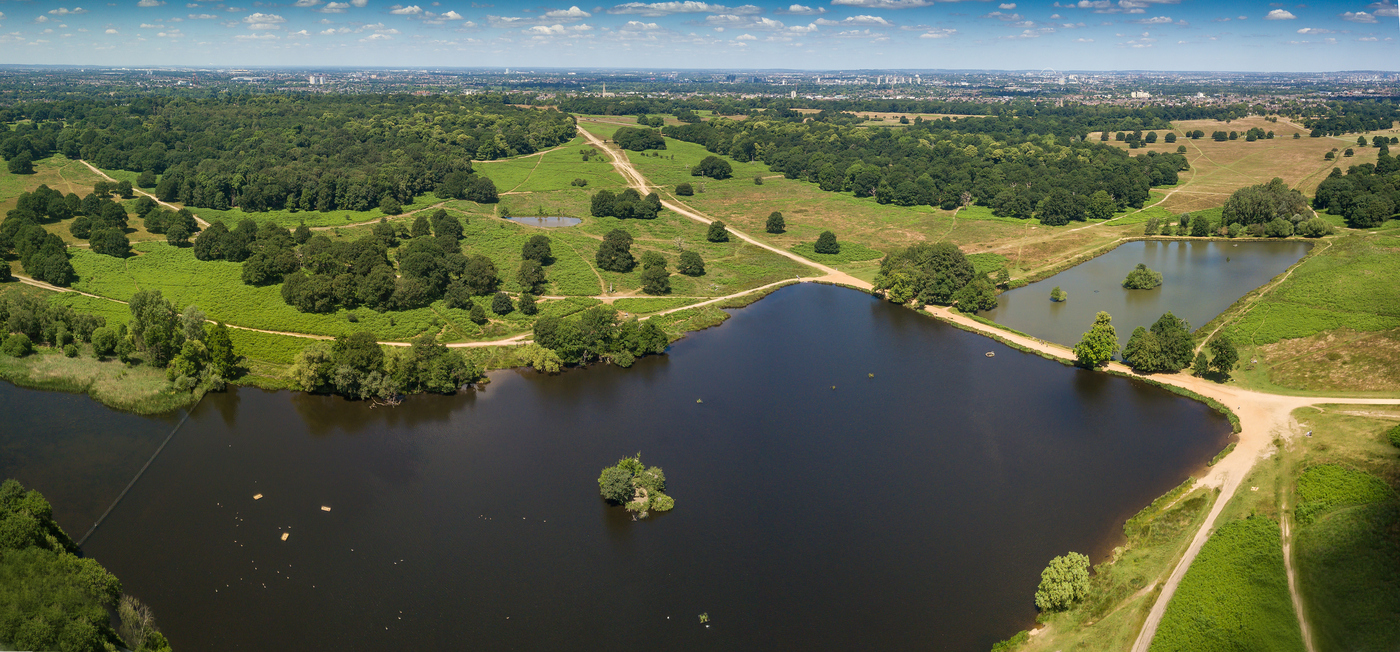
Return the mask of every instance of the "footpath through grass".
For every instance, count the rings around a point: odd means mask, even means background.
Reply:
[[[1248,650],[1264,652],[1303,651],[1301,633],[1289,595],[1278,523],[1265,515],[1253,515],[1222,524],[1205,544],[1187,572],[1167,608],[1150,648],[1151,652],[1234,652]]]

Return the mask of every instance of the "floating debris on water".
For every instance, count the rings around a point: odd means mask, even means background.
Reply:
[[[327,512],[331,512],[331,507],[322,505],[324,506],[320,506],[321,511]]]
[[[282,541],[286,541],[289,537],[289,533],[284,533],[280,536]]]
[[[869,373],[868,376],[870,378],[874,378],[874,374],[873,373]]]
[[[704,402],[700,399],[697,399],[696,403],[699,404]]]
[[[995,352],[987,351],[985,355],[986,357],[991,358],[995,356]]]
[[[262,498],[264,494],[258,493],[253,496],[253,500],[258,500]]]
[[[707,612],[699,615],[700,623],[708,623],[710,619]]]

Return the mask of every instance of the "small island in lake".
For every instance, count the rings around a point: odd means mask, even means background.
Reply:
[[[666,484],[664,473],[659,467],[646,468],[640,461],[640,452],[635,456],[620,459],[616,465],[604,468],[598,480],[601,496],[611,504],[620,505],[644,518],[652,511],[663,512],[674,508],[674,500],[663,492]]]
[[[1151,269],[1142,263],[1138,263],[1136,267],[1128,274],[1123,283],[1123,287],[1129,289],[1151,289],[1161,286],[1163,281],[1162,274]]]

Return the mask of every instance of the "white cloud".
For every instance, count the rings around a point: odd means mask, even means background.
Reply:
[[[338,28],[329,28],[320,32],[321,35],[327,35],[346,34],[352,32],[349,28],[343,27]]]
[[[310,37],[311,35],[307,30],[303,29],[296,32],[290,33],[287,36],[287,38],[295,38]]]
[[[463,20],[465,18],[455,11],[449,11],[441,15],[442,18],[446,20],[453,21]]]
[[[372,34],[364,38],[360,39],[363,42],[369,42],[387,40],[392,40],[392,36],[385,34],[375,33],[377,34]]]
[[[734,38],[738,41],[753,41],[758,38],[750,34],[742,34]]]
[[[957,33],[957,29],[947,28],[933,28],[918,37],[920,38],[933,39],[940,39],[950,37]]]
[[[1164,15],[1151,18],[1141,19],[1133,22],[1146,25],[1167,24],[1173,24],[1173,19]]]
[[[146,8],[162,6],[162,5],[167,4],[162,0],[140,0],[137,4],[138,7]]]
[[[107,28],[104,33],[107,34],[119,34],[118,30],[117,30],[113,28]]]
[[[1263,18],[1266,20],[1292,20],[1296,18],[1296,16],[1287,10],[1279,9],[1273,9]]]
[[[891,26],[892,24],[882,17],[870,15],[859,15],[846,18],[843,23],[866,25],[870,25]]]
[[[167,32],[166,31],[158,32],[157,35],[158,37],[169,38],[181,38],[186,36],[178,30],[172,30]]]
[[[34,22],[39,23],[43,23],[48,21],[49,19],[47,16],[41,15],[34,19]]]
[[[1329,34],[1334,33],[1334,30],[1317,28],[1304,28],[1297,30],[1297,33],[1302,34]]]
[[[1362,37],[1355,40],[1365,42],[1375,42],[1379,40],[1375,37]]]
[[[423,11],[419,6],[415,5],[405,6],[395,5],[390,8],[390,14],[399,15],[420,15]]]
[[[582,10],[576,6],[572,6],[568,9],[564,10],[555,10],[547,12],[542,16],[545,18],[560,21],[570,21],[581,20],[593,16],[590,13]]]
[[[788,32],[796,34],[806,34],[818,31],[818,26],[814,23],[809,23],[808,25],[804,26],[799,25],[788,27]]]
[[[1094,42],[1094,39],[1090,38],[1081,38],[1083,37],[1076,39],[1076,42],[1085,43],[1090,43]]]
[[[82,14],[87,13],[87,10],[80,7],[75,7],[74,9],[70,10],[66,8],[60,8],[48,11],[47,13],[51,15],[57,15],[61,16],[73,14]]]
[[[1383,17],[1396,17],[1400,16],[1400,6],[1393,2],[1375,2],[1366,7],[1371,10],[1372,15]]]
[[[1014,3],[1003,3],[999,5],[999,9],[1006,10],[1013,10],[1018,6]]]
[[[1346,12],[1339,15],[1343,19],[1351,22],[1366,23],[1375,23],[1376,21],[1375,16],[1364,11],[1362,12]]]
[[[297,0],[292,6],[302,8],[313,7],[321,4],[321,0]]]
[[[143,23],[138,26],[142,29],[161,29],[162,27],[161,25]]]
[[[630,2],[614,6],[606,11],[610,14],[635,14],[644,16],[655,17],[681,13],[718,13],[731,12],[728,7],[695,0],[682,0],[678,1],[648,3],[638,2]]]
[[[270,34],[240,34],[235,36],[235,39],[249,41],[270,40],[274,40],[278,38],[276,35]]]
[[[784,29],[785,25],[780,21],[765,17],[751,18],[730,14],[707,16],[704,24],[714,27],[741,29],[777,30]]]
[[[637,21],[629,21],[618,29],[629,31],[653,31],[663,29],[656,23],[648,23]]]
[[[350,8],[349,4],[341,2],[329,2],[326,6],[316,10],[323,13],[343,13]]]
[[[279,15],[273,14],[253,13],[242,20],[250,30],[259,31],[274,30],[281,29],[281,25],[286,22],[286,19]]]
[[[217,19],[218,16],[211,14],[189,14],[187,18],[194,20],[198,20]]]
[[[933,4],[933,0],[832,0],[831,4],[866,8],[871,9],[901,9],[925,7]]]
[[[539,25],[522,31],[527,34],[535,36],[553,36],[564,35],[572,32],[576,33],[583,32],[592,31],[593,27],[587,24],[583,24],[565,27],[563,24],[556,24],[551,26]]]
[[[792,4],[785,10],[779,10],[774,13],[779,13],[795,15],[815,15],[825,13],[826,9],[823,7],[813,8],[813,7],[796,4]]]
[[[1008,14],[998,11],[994,11],[981,17],[985,18],[995,18],[1002,21],[1020,21],[1023,17],[1019,14],[1014,13]]]

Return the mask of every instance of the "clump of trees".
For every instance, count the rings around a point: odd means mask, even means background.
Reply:
[[[1122,360],[1135,371],[1141,373],[1175,373],[1192,364],[1194,352],[1194,342],[1190,334],[1190,327],[1188,322],[1168,312],[1160,317],[1149,329],[1139,327],[1134,330],[1122,352]]]
[[[1095,369],[1105,367],[1118,352],[1119,348],[1116,332],[1111,322],[1111,317],[1107,312],[1099,311],[1091,328],[1073,348],[1077,364],[1085,369]]]
[[[640,258],[643,269],[641,276],[643,292],[654,295],[668,294],[671,290],[669,278],[669,273],[666,268],[667,263],[665,257],[656,251],[645,251]]]
[[[1051,302],[1063,302],[1067,301],[1067,293],[1058,286],[1055,286],[1051,291],[1050,296]]]
[[[1200,377],[1204,377],[1213,372],[1217,374],[1222,378],[1227,378],[1237,365],[1239,358],[1237,349],[1227,337],[1222,336],[1210,341],[1202,351],[1197,353],[1192,365],[1192,374]]]
[[[635,265],[635,260],[631,253],[630,249],[633,239],[629,233],[621,229],[613,229],[607,233],[595,256],[595,262],[601,269],[618,272],[629,272]]]
[[[394,400],[401,394],[424,392],[450,394],[481,377],[481,369],[459,352],[437,342],[433,334],[426,334],[414,339],[410,347],[389,347],[388,353],[376,342],[372,333],[363,331],[338,337],[333,343],[315,342],[299,352],[288,376],[295,387],[307,392],[330,393],[363,400]]]
[[[643,198],[637,190],[629,188],[616,194],[608,190],[601,190],[591,197],[590,212],[593,217],[614,217],[622,219],[654,219],[661,209],[661,202],[657,193],[650,193]]]
[[[1400,172],[1400,161],[1390,155],[1387,149],[1383,149],[1379,155],[1376,164],[1364,164],[1350,167],[1344,176],[1339,168],[1334,168],[1328,177],[1319,186],[1312,202],[1312,207],[1343,216],[1351,228],[1375,228],[1394,217],[1400,209],[1400,177],[1395,173]]]
[[[74,193],[66,196],[44,185],[30,193],[22,193],[17,200],[16,208],[9,210],[0,226],[0,256],[13,252],[18,257],[26,272],[35,279],[55,285],[66,286],[76,279],[76,274],[70,263],[66,245],[61,238],[45,229],[42,224],[70,218],[78,211],[85,211],[86,207]],[[124,225],[126,215],[120,206],[113,203],[121,217]],[[93,202],[99,211],[103,209],[94,195]]]
[[[1234,192],[1226,202],[1222,212],[1222,220],[1225,225],[1239,223],[1247,227],[1264,224],[1276,219],[1288,220],[1295,215],[1303,215],[1308,213],[1308,202],[1299,191],[1288,187],[1280,178],[1275,178],[1269,182],[1240,189]]]
[[[840,246],[833,232],[828,230],[822,232],[814,244],[814,252],[822,254],[840,254]]]
[[[1160,286],[1163,281],[1162,274],[1150,269],[1143,263],[1139,263],[1127,276],[1121,285],[1128,289],[1152,289]]]
[[[976,275],[972,264],[958,247],[950,243],[919,243],[908,248],[892,251],[882,259],[880,270],[875,279],[875,289],[884,291],[891,302],[904,304],[915,301],[920,305],[927,304],[950,305],[955,301],[955,295],[972,281]]]
[[[498,191],[492,179],[474,173],[469,162],[463,162],[466,168],[446,174],[433,191],[440,199],[463,199],[479,203],[496,203],[499,199]],[[380,209],[387,214],[398,214],[402,212],[399,199],[386,194],[381,200]]]
[[[621,127],[613,134],[613,140],[622,148],[634,151],[657,150],[667,149],[665,140],[661,133],[652,129],[632,127]]]
[[[674,507],[674,500],[664,492],[666,485],[665,473],[660,468],[655,466],[648,468],[640,462],[640,454],[620,459],[616,465],[603,468],[598,481],[600,494],[609,504],[622,505],[629,511],[636,512],[638,517],[644,518],[652,511],[661,512],[668,511]]]
[[[543,316],[537,320],[533,328],[534,342],[553,351],[567,364],[586,364],[593,360],[606,360],[623,367],[630,367],[639,356],[663,353],[669,344],[669,338],[661,328],[651,321],[620,320],[616,309],[602,304],[570,317]]]
[[[1043,612],[1054,612],[1065,611],[1088,596],[1090,581],[1090,559],[1081,553],[1070,552],[1065,555],[1054,557],[1042,572],[1041,580],[1034,597],[1037,608]]]
[[[732,175],[732,167],[729,162],[716,156],[707,156],[699,163],[691,168],[691,176],[703,176],[712,178],[718,180],[729,179]]]
[[[39,492],[27,489],[11,478],[0,485],[0,576],[6,579],[0,583],[0,639],[17,649],[97,652],[119,646],[143,652],[170,652],[168,640],[154,627],[154,618],[149,609],[129,596],[123,596],[121,582],[95,560],[83,557],[75,543],[54,521],[52,507]],[[120,621],[119,630],[113,630],[109,610],[115,610]]]

